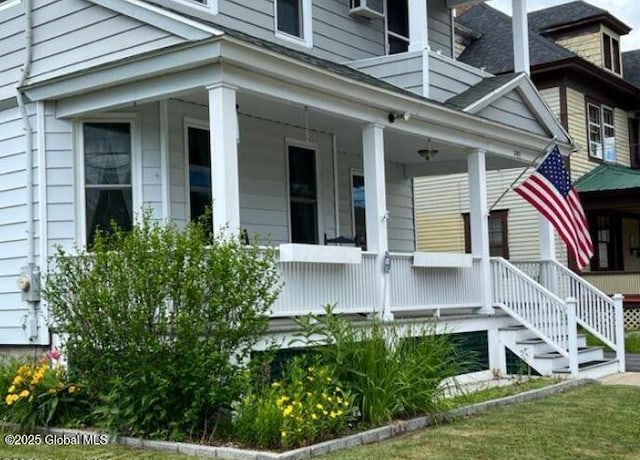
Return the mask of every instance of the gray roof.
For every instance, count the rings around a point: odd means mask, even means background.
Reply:
[[[636,86],[640,87],[640,50],[632,50],[634,51],[622,52],[623,78]]]
[[[485,4],[480,4],[472,7],[457,19],[462,25],[481,34],[481,38],[472,42],[460,56],[459,60],[475,67],[483,67],[490,73],[499,74],[513,71],[513,65],[512,20],[509,16]],[[532,30],[529,30],[530,65],[534,66],[542,64],[555,62],[576,57],[575,54]]]
[[[461,110],[480,100],[495,90],[499,88],[521,75],[520,73],[508,73],[492,77],[487,77],[465,91],[447,100],[446,104]]]
[[[619,33],[624,34],[631,30],[628,26],[605,10],[590,4],[581,0],[577,0],[559,5],[550,7],[529,13],[528,18],[530,28],[539,32],[568,25],[586,22],[590,20],[598,20],[606,23]]]

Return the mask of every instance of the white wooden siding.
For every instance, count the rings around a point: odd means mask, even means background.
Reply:
[[[479,116],[500,122],[500,123],[543,135],[548,134],[521,96],[517,91],[513,90],[478,112]]]
[[[386,81],[390,83],[421,95],[423,94],[423,62],[422,51],[405,53],[362,60],[349,63],[349,65],[363,72]]]
[[[430,48],[435,51],[440,51],[443,55],[452,58],[452,19],[451,10],[447,8],[445,0],[428,0],[427,10],[428,12],[428,35]]]
[[[13,97],[15,97],[15,86],[19,80],[24,58],[24,21],[22,4],[20,3],[10,8],[4,9],[0,11],[0,31],[2,31],[2,38],[0,38],[0,101]]]
[[[492,75],[460,62],[434,52],[430,52],[429,59],[429,72],[430,98],[442,102],[466,90],[481,81],[484,78]]]
[[[128,57],[145,52],[177,44],[186,40],[136,20],[83,0],[34,0],[33,9],[33,60],[29,83]]]

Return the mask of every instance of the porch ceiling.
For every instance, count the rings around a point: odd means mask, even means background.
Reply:
[[[283,101],[277,102],[272,99],[238,90],[237,96],[238,112],[242,115],[260,118],[305,129],[307,122],[309,130],[335,134],[339,151],[354,153],[362,153],[362,124],[349,118],[308,108],[306,114],[303,106]],[[426,138],[395,130],[390,126],[385,129],[385,159],[406,164],[407,176],[437,175],[463,172],[467,172],[466,159],[472,149],[433,138]],[[523,166],[522,162],[492,155],[488,151],[487,162],[487,169],[503,169]],[[179,96],[180,100],[204,106],[208,106],[208,94],[205,90]],[[427,162],[417,152],[424,149],[437,150],[437,156]],[[405,120],[397,120],[398,125]]]

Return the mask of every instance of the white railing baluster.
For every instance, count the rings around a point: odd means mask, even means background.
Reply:
[[[502,305],[504,310],[533,332],[565,357],[569,355],[566,336],[570,325],[564,301],[538,283],[530,276],[501,258],[491,258],[493,285],[501,287],[493,290],[493,300],[495,304]],[[528,265],[524,269],[535,275],[533,265]]]
[[[624,356],[624,324],[616,305],[615,298],[612,299],[578,275],[556,261],[519,261],[511,263],[529,273],[534,273],[537,267],[547,266],[552,267],[552,271],[556,284],[556,290],[551,290],[560,297],[572,297],[576,299],[576,320],[579,325],[594,335],[606,345],[615,350],[618,356]]]

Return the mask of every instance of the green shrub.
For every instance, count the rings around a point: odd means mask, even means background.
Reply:
[[[47,426],[51,423],[62,423],[69,418],[74,409],[74,405],[80,391],[80,387],[67,381],[64,367],[57,365],[57,359],[52,359],[49,354],[44,354],[37,362],[23,363],[15,370],[20,360],[12,361],[5,369],[11,368],[16,371],[7,387],[3,385],[2,390],[4,405],[4,419],[8,422],[15,423],[22,427],[31,428],[38,426]],[[3,382],[6,386],[7,373],[3,372]]]
[[[268,326],[268,311],[280,291],[273,250],[260,250],[255,246],[243,246],[238,239],[213,236],[205,222],[190,223],[184,229],[152,222],[148,214],[128,233],[114,228],[108,237],[98,233],[90,253],[76,248],[77,254],[70,254],[58,249],[53,259],[55,270],[47,276],[42,296],[48,301],[54,329],[65,336],[65,347],[72,377],[80,380],[95,403],[92,422],[122,433],[177,438],[210,435],[215,432],[232,402],[239,397],[243,382],[243,363]]]
[[[236,435],[242,442],[255,447],[291,448],[305,445],[343,433],[347,427],[348,423],[354,419],[353,399],[349,393],[340,388],[331,368],[301,357],[296,357],[285,366],[283,379],[248,394],[235,406],[234,425]]]
[[[411,324],[402,324],[395,322],[384,323],[376,319],[364,325],[356,325],[333,313],[332,307],[327,307],[324,315],[309,315],[298,322],[304,330],[297,339],[317,347],[322,363],[335,369],[335,377],[344,384],[346,389],[352,392],[362,415],[362,421],[375,426],[398,417],[440,411],[443,394],[439,383],[445,378],[457,375],[464,366],[465,358],[460,354],[455,345],[446,335],[436,335],[431,329]]]

